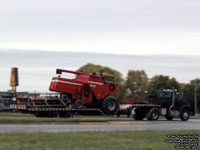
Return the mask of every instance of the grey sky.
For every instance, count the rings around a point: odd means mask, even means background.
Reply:
[[[19,81],[20,85],[18,89],[21,91],[32,91],[47,92],[49,87],[50,82],[52,77],[56,76],[56,68],[62,68],[72,70],[76,70],[82,66],[89,62],[92,63],[110,67],[119,71],[122,73],[124,78],[126,77],[128,70],[145,70],[149,77],[160,74],[167,75],[171,77],[175,77],[179,82],[184,82],[186,83],[200,76],[199,72],[200,64],[200,56],[174,56],[166,55],[168,56],[160,55],[120,55],[108,54],[86,53],[62,52],[33,51],[28,51],[12,50],[6,51],[0,49],[0,87],[0,91],[9,89],[10,73],[11,67],[19,67]]]
[[[200,48],[200,0],[83,0],[24,0],[0,0],[0,48],[7,49],[13,48],[18,49],[33,50],[33,49],[57,51],[64,51],[97,52],[120,54],[167,54],[200,55],[199,46]]]

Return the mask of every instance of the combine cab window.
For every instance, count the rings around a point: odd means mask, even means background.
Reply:
[[[105,81],[115,82],[114,77],[109,75],[105,75],[103,76]]]
[[[77,75],[72,73],[64,73],[61,75],[59,75],[63,78],[72,79],[76,79]]]

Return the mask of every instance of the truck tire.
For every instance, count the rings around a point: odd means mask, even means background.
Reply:
[[[102,110],[105,114],[109,114],[112,115],[117,111],[119,106],[118,105],[117,101],[114,96],[108,96],[103,100],[102,105]]]
[[[166,116],[165,114],[165,118],[170,121],[175,117],[173,116],[171,116],[167,114]]]
[[[137,120],[143,120],[145,118],[145,114],[143,113],[137,113],[134,115],[134,119]]]
[[[183,110],[180,115],[181,120],[183,121],[187,121],[188,120],[190,116],[190,112],[187,110]]]
[[[150,113],[147,119],[151,121],[152,121],[158,120],[160,114],[158,110],[157,109],[154,109],[150,110],[149,114]]]

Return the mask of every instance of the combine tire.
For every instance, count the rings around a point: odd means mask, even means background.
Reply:
[[[84,106],[81,100],[76,100],[74,104],[74,108],[77,109],[83,109],[84,107]]]
[[[118,109],[118,104],[114,96],[108,96],[103,100],[102,105],[102,109],[105,114],[113,115]]]
[[[66,103],[64,104],[69,104],[71,100],[70,99],[68,95],[64,93],[63,92],[60,96],[60,99],[64,102]]]

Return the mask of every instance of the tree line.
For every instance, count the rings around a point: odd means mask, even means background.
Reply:
[[[190,103],[192,110],[194,109],[194,85],[200,83],[200,79],[196,80],[196,83],[195,82],[195,80],[191,80],[190,83],[181,83],[177,81],[175,77],[170,77],[167,75],[156,75],[150,78],[148,76],[144,70],[129,70],[125,79],[123,78],[121,73],[117,70],[107,67],[99,65],[89,63],[79,68],[79,70],[83,70],[87,73],[94,72],[98,72],[105,73],[113,75],[115,79],[118,84],[118,93],[115,95],[118,100],[123,100],[127,98],[131,98],[131,97],[136,95],[148,93],[148,95],[155,95],[159,89],[170,89],[174,88],[178,90],[183,92],[184,98],[186,100]],[[199,97],[200,95],[200,87],[198,87],[197,90],[197,97]],[[197,104],[200,104],[200,101],[198,100]],[[199,107],[198,110],[200,110]]]

